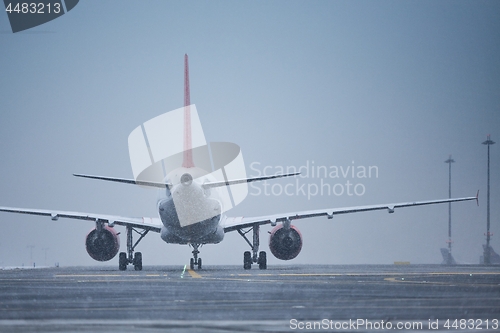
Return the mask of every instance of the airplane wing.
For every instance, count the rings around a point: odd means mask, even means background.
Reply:
[[[267,224],[275,225],[279,222],[289,221],[322,216],[326,216],[330,219],[332,219],[334,215],[361,212],[379,210],[386,210],[390,213],[394,213],[395,208],[400,208],[436,204],[451,202],[474,200],[478,201],[478,194],[474,197],[470,197],[447,199],[399,203],[376,205],[324,209],[305,211],[294,212],[256,217],[227,217],[223,223],[224,231],[228,232],[240,229],[241,228],[250,227],[256,224],[262,225]]]
[[[0,212],[7,212],[25,214],[46,216],[50,216],[52,220],[56,221],[59,218],[66,218],[93,221],[100,221],[108,223],[111,226],[115,224],[119,225],[135,227],[156,232],[161,232],[162,223],[159,218],[139,217],[127,217],[108,215],[93,214],[89,213],[77,212],[61,211],[49,210],[31,209],[8,207],[0,207]]]

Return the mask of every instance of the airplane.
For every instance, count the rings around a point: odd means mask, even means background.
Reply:
[[[490,253],[490,264],[497,265],[499,265],[500,263],[500,255],[494,251],[494,249],[490,246],[489,245]],[[484,264],[484,255],[481,255],[480,258],[480,264]],[[483,254],[486,250],[486,244],[483,244]]]
[[[244,251],[243,268],[247,270],[254,264],[258,264],[259,269],[267,269],[267,256],[265,251],[259,251],[260,239],[260,226],[269,224],[273,227],[269,239],[269,248],[273,255],[280,260],[291,260],[298,256],[302,248],[302,236],[299,230],[292,222],[303,219],[317,217],[326,217],[331,220],[335,215],[380,210],[386,210],[392,214],[398,208],[474,200],[478,201],[478,196],[446,199],[397,203],[291,212],[257,217],[229,217],[225,215],[219,190],[221,187],[299,175],[298,173],[284,174],[219,181],[207,171],[194,165],[192,155],[190,124],[190,104],[188,58],[186,53],[185,59],[184,138],[183,164],[169,172],[162,182],[78,174],[73,175],[79,177],[159,188],[159,197],[157,202],[158,218],[127,217],[79,212],[53,210],[0,207],[0,211],[14,213],[49,216],[54,220],[61,218],[94,221],[96,226],[87,234],[85,244],[88,255],[98,261],[109,261],[117,255],[120,249],[120,240],[115,225],[125,226],[126,230],[126,252],[119,252],[119,270],[126,270],[128,265],[133,265],[135,270],[142,270],[142,252],[134,252],[140,241],[150,232],[159,233],[162,240],[168,243],[187,244],[193,248],[190,260],[190,268],[202,269],[202,260],[199,256],[199,246],[206,244],[216,244],[222,241],[226,233],[236,231],[243,237],[250,247],[251,251]],[[140,237],[134,242],[133,238],[134,232]],[[252,231],[251,241],[246,235]]]
[[[442,255],[443,259],[442,265],[457,265],[457,262],[452,255],[449,249],[447,248],[440,248],[440,251]]]

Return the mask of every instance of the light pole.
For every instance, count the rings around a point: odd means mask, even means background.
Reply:
[[[45,257],[44,265],[47,266],[47,251],[50,249],[48,248],[45,248],[41,249],[45,252],[45,256],[44,259]]]
[[[491,265],[490,254],[490,217],[490,145],[495,144],[495,142],[490,139],[490,135],[488,133],[486,141],[482,142],[482,144],[487,145],[487,161],[488,165],[487,170],[487,226],[486,241],[486,245],[483,256],[485,265]]]
[[[28,245],[27,248],[30,248],[30,265],[31,265],[35,264],[33,262],[33,248],[36,246],[32,245]]]
[[[451,250],[452,246],[451,233],[451,202],[449,202],[449,206],[448,209],[449,213],[448,226],[448,255],[446,264],[448,265],[452,265],[452,259]],[[449,154],[449,158],[444,162],[449,164],[449,197],[451,200],[451,164],[455,162],[452,158],[451,154],[450,156]]]

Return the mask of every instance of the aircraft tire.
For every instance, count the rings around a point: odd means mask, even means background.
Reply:
[[[133,262],[135,271],[138,271],[142,270],[142,253],[140,252],[136,252],[134,258],[134,262]]]
[[[200,258],[198,258],[198,261],[197,266],[200,271],[202,268],[202,259]]]
[[[258,262],[259,266],[259,269],[267,269],[267,256],[265,251],[261,251],[259,254]]]
[[[191,258],[190,261],[190,269],[192,269],[193,270],[195,265],[194,264],[194,258]]]
[[[244,264],[243,266],[245,270],[251,269],[252,261],[251,255],[250,251],[245,251],[244,254]]]
[[[119,255],[119,270],[121,271],[125,271],[127,268],[128,261],[127,260],[127,256],[125,252],[120,252]]]

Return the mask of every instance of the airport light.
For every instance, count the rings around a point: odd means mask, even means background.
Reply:
[[[495,144],[495,142],[490,139],[490,135],[488,133],[486,141],[482,142],[483,145],[487,145],[487,164],[488,162],[487,171],[487,223],[486,242],[486,246],[484,250],[483,256],[485,265],[491,265],[490,254],[491,254],[490,247],[490,236],[491,238],[490,229],[490,145]]]
[[[452,257],[451,252],[452,248],[451,229],[451,202],[449,202],[448,205],[449,216],[448,223],[448,256],[446,262],[447,265],[452,265]],[[451,164],[455,162],[452,158],[451,154],[450,156],[449,154],[449,158],[444,162],[449,164],[449,197],[451,200]]]

